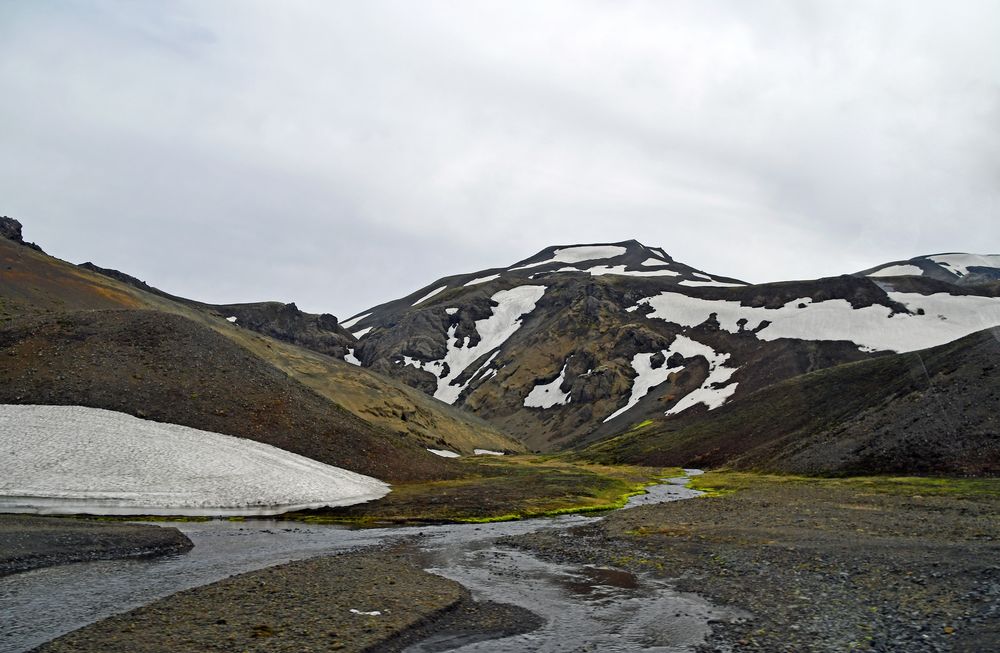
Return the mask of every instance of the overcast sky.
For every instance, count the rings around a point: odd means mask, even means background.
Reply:
[[[11,0],[0,3],[0,211],[22,220],[26,237],[60,258],[121,269],[167,291],[214,303],[278,299],[343,318],[451,274],[507,265],[552,244],[639,240],[699,269],[756,282],[837,274],[930,252],[1000,252],[1000,3],[992,1],[611,1],[295,2],[283,1],[95,2]]]

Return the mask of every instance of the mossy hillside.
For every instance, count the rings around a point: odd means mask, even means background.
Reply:
[[[615,466],[569,462],[562,457],[542,456],[505,456],[455,461],[466,471],[461,478],[438,481],[395,484],[387,496],[377,501],[346,507],[290,513],[284,517],[318,523],[343,523],[368,526],[390,523],[424,523],[447,522],[470,523],[504,521],[561,514],[606,511],[622,507],[629,497],[644,492],[644,488],[664,477],[679,474],[680,470],[634,466]]]

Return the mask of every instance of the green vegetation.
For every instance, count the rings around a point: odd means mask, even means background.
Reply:
[[[710,496],[719,496],[764,485],[778,485],[787,484],[820,486],[831,490],[846,489],[863,493],[914,496],[946,496],[960,498],[968,498],[980,496],[1000,496],[1000,478],[954,478],[932,477],[869,476],[847,477],[813,477],[793,475],[781,475],[723,471],[709,473],[693,478],[689,486],[705,492]]]
[[[348,507],[288,513],[285,517],[315,523],[343,523],[364,526],[375,526],[388,523],[432,523],[439,522],[480,523],[577,513],[602,512],[622,507],[630,497],[644,492],[644,488],[667,476],[680,474],[679,470],[633,466],[613,466],[570,462],[555,456],[506,456],[461,460],[466,473],[458,479],[396,484],[390,494],[378,501]]]

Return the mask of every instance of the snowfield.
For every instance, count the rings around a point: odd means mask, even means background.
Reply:
[[[744,306],[738,301],[704,299],[671,292],[664,292],[656,296],[639,301],[639,305],[649,304],[654,310],[649,317],[691,327],[701,324],[714,312],[722,329],[735,333],[739,331],[738,321],[746,320],[745,330],[755,330],[765,320],[771,323],[755,333],[758,338],[767,341],[783,338],[810,340],[849,341],[869,350],[883,350],[907,352],[947,343],[980,330],[1000,325],[1000,298],[950,295],[945,293],[928,294],[888,292],[891,299],[904,305],[915,314],[893,313],[889,307],[877,304],[855,310],[844,298],[813,303],[808,297],[793,300],[776,309]]]
[[[511,271],[555,263],[565,263],[570,264],[593,260],[599,260],[617,257],[627,253],[627,248],[620,246],[604,245],[596,246],[579,246],[557,249],[551,258],[546,260],[510,268]]]
[[[358,366],[362,366],[361,361],[356,357],[355,352],[355,348],[348,348],[344,358],[345,362]]]
[[[331,466],[258,442],[176,425],[140,419],[118,412],[74,406],[0,405],[0,512],[71,514],[75,513],[209,516],[270,515],[301,509],[356,504],[380,498],[389,492],[389,486],[380,480]]]
[[[532,311],[546,290],[545,286],[526,285],[498,292],[491,299],[498,304],[490,317],[475,321],[475,328],[481,339],[475,346],[468,346],[468,341],[464,338],[460,341],[456,335],[457,325],[449,327],[447,338],[448,349],[443,360],[422,361],[406,356],[402,359],[402,363],[430,372],[437,378],[437,388],[433,397],[453,405],[467,386],[491,361],[492,357],[464,383],[454,383],[471,364],[484,355],[502,346],[512,334],[518,330],[522,323],[521,318]]]
[[[654,353],[638,353],[632,358],[631,365],[638,376],[634,379],[630,396],[626,404],[603,420],[605,423],[619,416],[632,408],[654,387],[666,381],[670,374],[682,370],[683,366],[668,368],[665,362],[659,369],[653,369],[651,363]],[[671,353],[663,350],[664,357],[669,358]]]
[[[934,255],[926,257],[930,260],[940,265],[950,272],[959,276],[964,276],[969,274],[969,267],[1000,268],[1000,255],[979,255],[959,253],[951,253],[947,254]]]
[[[734,382],[723,386],[739,368],[726,367],[724,363],[730,358],[729,354],[715,352],[712,348],[682,335],[677,335],[669,349],[661,351],[667,361],[673,354],[679,354],[686,359],[697,357],[704,357],[709,366],[709,373],[701,386],[683,397],[664,414],[676,414],[700,403],[712,410],[724,404],[734,393],[739,383]],[[630,396],[626,404],[603,420],[606,423],[631,409],[653,388],[665,382],[672,373],[683,370],[684,366],[669,368],[665,364],[657,369],[652,369],[651,360],[655,353],[639,353],[634,356],[631,364],[637,375],[632,387]]]
[[[564,364],[558,377],[550,383],[535,385],[523,401],[524,407],[532,407],[546,409],[558,405],[564,405],[570,402],[571,398],[569,394],[561,391],[560,387],[565,380],[565,375],[567,366]]]
[[[891,265],[877,270],[867,275],[869,277],[882,277],[905,276],[923,276],[923,270],[916,265],[906,264],[900,264],[898,265]]]

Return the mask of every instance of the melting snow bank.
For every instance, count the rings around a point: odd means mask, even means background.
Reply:
[[[172,424],[159,423],[101,409],[70,406],[0,405],[0,512],[71,514],[75,513],[210,516],[268,515],[309,508],[358,504],[380,498],[390,491],[383,481],[331,466],[258,442]]]
[[[450,458],[459,458],[461,454],[448,450],[441,450],[428,448],[427,451],[433,454],[441,457]]]

